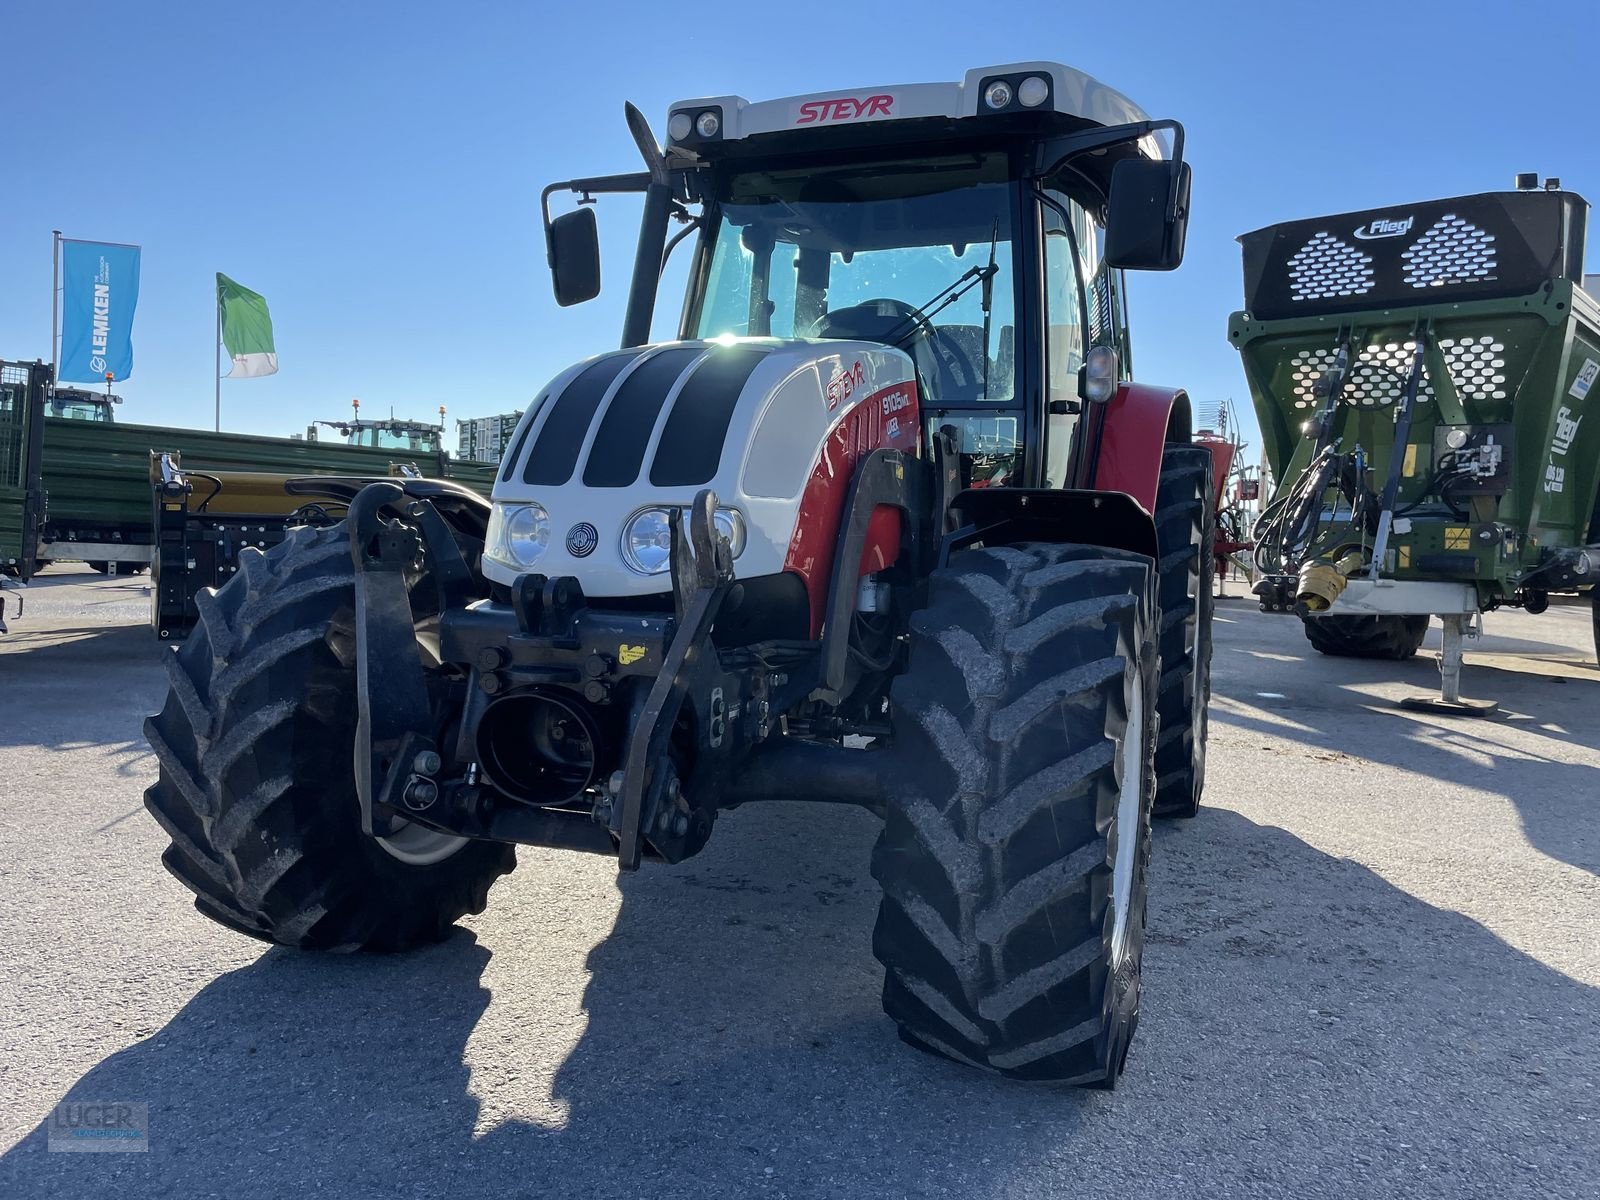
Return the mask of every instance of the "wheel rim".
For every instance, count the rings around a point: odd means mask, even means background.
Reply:
[[[379,845],[393,857],[409,865],[422,866],[435,864],[453,855],[465,845],[468,839],[434,830],[417,824],[406,822],[394,834],[376,839]]]
[[[1116,818],[1116,850],[1113,864],[1112,897],[1114,912],[1111,953],[1113,967],[1118,965],[1126,954],[1130,931],[1132,884],[1138,851],[1143,791],[1144,733],[1144,683],[1142,677],[1136,675],[1128,706],[1128,718],[1120,753],[1120,787]]]

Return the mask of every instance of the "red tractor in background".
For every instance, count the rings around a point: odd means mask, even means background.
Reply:
[[[1238,433],[1238,423],[1229,400],[1219,406],[1213,428],[1201,428],[1194,436],[1194,444],[1204,446],[1211,453],[1214,487],[1214,571],[1219,597],[1225,586],[1230,567],[1237,566],[1249,573],[1251,567],[1236,557],[1251,548],[1250,530],[1253,520],[1248,506],[1259,499],[1259,483],[1243,465],[1243,452],[1246,447]]]
[[[298,481],[302,494],[349,507],[344,521],[301,528],[198,603],[201,624],[169,663],[173,690],[146,730],[161,765],[146,805],[173,839],[164,861],[215,920],[250,936],[304,948],[396,950],[437,939],[513,867],[515,842],[610,854],[624,871],[697,854],[726,809],[769,800],[812,800],[819,824],[848,802],[883,818],[870,869],[884,889],[873,945],[886,970],[882,1003],[906,1041],[1018,1079],[1112,1086],[1138,1022],[1151,814],[1193,815],[1203,784],[1209,679],[1214,456],[1195,441],[1185,392],[1132,382],[1122,270],[1176,268],[1183,252],[1190,185],[1181,130],[1078,71],[1046,62],[971,70],[961,82],[885,87],[763,102],[722,95],[672,105],[665,151],[635,108],[626,110],[643,171],[559,182],[543,195],[550,263],[560,304],[589,300],[601,288],[594,197],[640,193],[644,208],[621,346],[561,372],[528,408],[504,457],[490,501],[444,480]],[[688,240],[689,288],[675,338],[650,340],[664,258]],[[552,217],[556,192],[580,202]]]

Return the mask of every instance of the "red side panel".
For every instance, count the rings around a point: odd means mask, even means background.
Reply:
[[[1096,463],[1093,486],[1095,490],[1123,492],[1133,497],[1147,513],[1154,511],[1159,485],[1162,457],[1172,413],[1183,394],[1182,390],[1125,382],[1106,407],[1099,455]]]
[[[1235,443],[1229,439],[1218,435],[1201,432],[1194,437],[1194,444],[1205,447],[1210,451],[1213,461],[1214,505],[1219,510],[1224,506],[1225,491],[1231,470],[1236,449]]]
[[[788,548],[784,569],[800,574],[809,595],[812,636],[819,636],[826,609],[827,591],[841,522],[858,461],[874,450],[887,447],[916,454],[919,446],[919,411],[914,383],[903,382],[873,393],[852,408],[830,433],[818,455],[802,496],[795,530]],[[879,508],[872,516],[859,571],[865,575],[892,564],[899,554],[900,522],[898,510]]]

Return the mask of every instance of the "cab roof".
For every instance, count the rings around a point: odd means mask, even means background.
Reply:
[[[782,141],[844,127],[874,126],[853,131],[869,141],[876,132],[890,139],[905,122],[960,123],[1006,117],[1069,118],[1073,125],[1115,126],[1149,121],[1149,116],[1123,94],[1074,68],[1050,62],[1024,62],[973,69],[960,82],[907,84],[848,89],[753,102],[738,96],[717,96],[679,101],[668,110],[668,147],[701,156],[769,135],[786,135]]]

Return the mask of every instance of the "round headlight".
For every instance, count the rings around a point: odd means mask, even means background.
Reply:
[[[986,105],[992,109],[1003,109],[1011,103],[1013,94],[1010,85],[1004,81],[995,81],[985,90],[984,97]]]
[[[699,114],[695,124],[696,129],[700,136],[706,138],[716,137],[720,129],[720,118],[716,112],[708,110]]]
[[[625,564],[636,573],[648,576],[662,574],[670,569],[671,545],[671,533],[668,510],[652,508],[640,511],[630,518],[623,529],[621,551]]]
[[[1017,91],[1017,98],[1024,107],[1033,108],[1043,103],[1048,98],[1049,88],[1045,79],[1037,76],[1033,76],[1024,80],[1020,85]]]
[[[543,555],[549,542],[550,524],[547,512],[538,503],[507,507],[503,524],[503,545],[511,561],[522,567],[532,567]]]
[[[693,120],[689,113],[683,112],[676,112],[670,117],[668,125],[669,137],[675,141],[680,141],[689,136],[693,129]]]
[[[746,528],[743,518],[735,509],[719,508],[714,513],[713,522],[717,531],[729,541],[732,558],[738,558],[744,548],[746,540]]]

